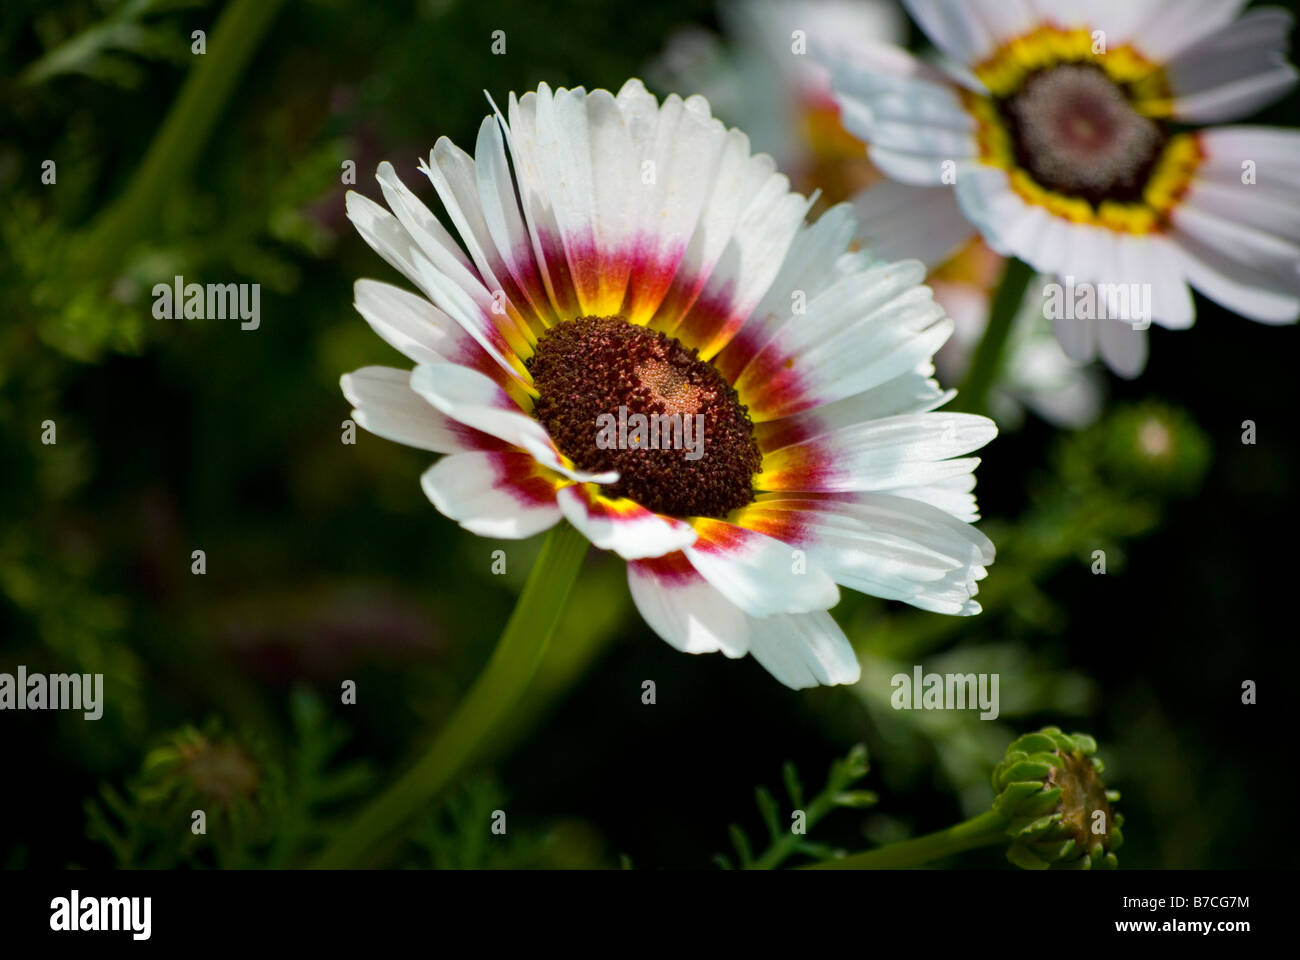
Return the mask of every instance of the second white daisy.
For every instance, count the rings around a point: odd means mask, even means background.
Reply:
[[[1053,317],[1066,352],[1083,360],[1099,352],[1114,370],[1132,377],[1146,364],[1146,322],[1182,329],[1194,321],[1191,287],[1247,318],[1269,323],[1294,323],[1300,312],[1300,135],[1294,131],[1229,126],[1182,133],[1170,123],[1217,123],[1247,115],[1291,89],[1297,73],[1283,58],[1292,19],[1284,10],[1258,8],[1238,17],[1243,3],[1234,1],[1134,0],[1127,2],[1028,0],[905,0],[908,10],[948,60],[932,67],[893,46],[863,45],[839,51],[833,78],[846,127],[869,143],[870,158],[896,183],[868,191],[859,208],[873,218],[867,234],[896,256],[899,237],[920,234],[916,249],[954,247],[975,227],[997,252],[1022,259],[1041,272],[1112,290],[1136,285],[1150,294],[1150,317]],[[907,211],[904,225],[874,215],[890,210]]]

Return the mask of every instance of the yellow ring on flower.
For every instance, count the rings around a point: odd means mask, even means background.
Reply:
[[[1091,63],[1102,69],[1113,82],[1125,88],[1135,111],[1150,117],[1167,117],[1172,111],[1172,95],[1163,70],[1129,45],[1095,53],[1093,33],[1083,28],[1068,30],[1044,26],[1006,43],[973,70],[988,89],[992,97],[961,90],[963,104],[977,123],[976,141],[981,162],[1008,171],[1010,187],[1024,200],[1072,222],[1099,226],[1122,233],[1145,234],[1163,229],[1168,216],[1190,184],[1203,156],[1196,134],[1179,134],[1168,140],[1144,189],[1141,203],[1103,201],[1097,208],[1086,200],[1047,189],[1016,164],[1012,140],[994,99],[1003,99],[1017,92],[1031,73],[1065,63]]]
[[[1006,97],[1017,91],[1030,73],[1063,63],[1091,63],[1102,69],[1112,81],[1122,86],[1133,88],[1135,108],[1140,112],[1146,112],[1137,104],[1152,100],[1168,100],[1169,89],[1160,67],[1127,44],[1108,50],[1096,51],[1093,33],[1083,28],[1064,30],[1050,26],[1042,26],[1029,33],[1008,41],[973,70],[994,97]]]

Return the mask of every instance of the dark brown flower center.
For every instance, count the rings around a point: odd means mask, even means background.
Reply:
[[[753,477],[762,463],[752,423],[734,388],[709,364],[674,338],[627,322],[623,317],[586,317],[562,323],[544,333],[527,365],[539,394],[533,413],[549,432],[559,449],[583,471],[619,471],[620,481],[604,488],[606,495],[626,497],[655,512],[677,517],[721,517],[753,501]]]
[[[999,102],[999,109],[1010,131],[1016,163],[1044,188],[1088,201],[1096,208],[1106,199],[1126,204],[1141,201],[1144,188],[1160,156],[1167,137],[1159,123],[1135,111],[1125,90],[1094,65],[1070,63],[1044,69],[1030,75],[1017,92]]]

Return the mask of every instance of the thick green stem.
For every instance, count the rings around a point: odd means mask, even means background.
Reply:
[[[195,63],[166,118],[122,195],[92,223],[86,245],[98,268],[107,273],[116,268],[129,245],[146,233],[170,197],[170,190],[189,173],[251,57],[284,0],[231,0],[216,22],[204,54],[195,54]]]
[[[502,728],[536,674],[559,621],[587,550],[587,539],[565,522],[550,532],[489,663],[426,752],[411,769],[360,813],[312,865],[321,869],[357,865],[438,795],[487,745],[492,734]]]
[[[804,869],[890,869],[915,867],[952,854],[1000,842],[1009,842],[1005,832],[1009,821],[993,810],[962,823],[925,836],[887,845],[841,858],[828,860],[810,865]]]
[[[958,392],[954,407],[973,413],[987,413],[989,395],[1002,369],[1006,345],[1033,273],[1032,268],[1015,258],[1007,260],[1004,273],[991,305],[989,319],[964,381]]]

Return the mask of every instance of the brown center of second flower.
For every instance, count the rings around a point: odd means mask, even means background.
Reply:
[[[1045,188],[1070,196],[1081,197],[1096,207],[1107,200],[1125,203],[1141,201],[1146,183],[1158,161],[1167,138],[1159,123],[1136,112],[1125,90],[1094,65],[1067,63],[1044,69],[1029,76],[1017,92],[999,102],[999,108],[1009,128],[1017,164]]]

